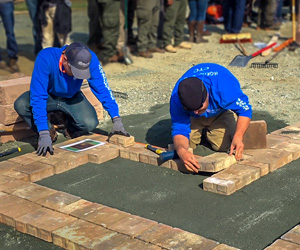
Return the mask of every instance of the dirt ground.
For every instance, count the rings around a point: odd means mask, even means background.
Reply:
[[[209,43],[203,44],[193,44],[192,50],[180,50],[175,54],[169,53],[155,54],[152,60],[133,56],[134,64],[127,66],[119,63],[109,64],[104,67],[110,85],[113,90],[128,93],[129,99],[118,99],[121,115],[143,113],[147,112],[152,105],[168,103],[172,89],[179,77],[193,65],[204,62],[217,63],[229,68],[240,81],[243,91],[248,95],[254,110],[268,112],[275,118],[290,124],[298,122],[299,98],[300,87],[299,80],[299,59],[300,49],[293,52],[286,49],[279,54],[272,62],[279,64],[278,69],[260,69],[250,68],[251,62],[263,62],[272,56],[264,57],[259,56],[251,60],[245,68],[227,67],[234,57],[240,53],[233,44],[220,44],[219,40],[224,31],[222,25],[206,27],[214,34],[209,38]],[[15,30],[20,52],[19,63],[22,74],[31,75],[34,63],[31,28],[31,24],[28,14],[24,12],[15,16],[16,21]],[[88,38],[88,19],[85,10],[74,10],[73,15],[73,31],[71,35],[72,41],[86,42]],[[244,43],[247,54],[251,54],[259,50],[253,44],[257,42],[267,43],[276,31],[257,31],[254,24],[248,28],[243,28],[242,32],[250,32],[254,43]],[[287,22],[281,26],[279,43],[292,36],[292,22]],[[5,35],[1,29],[0,43],[1,47],[5,47]],[[0,78],[9,77],[10,73],[0,70]]]
[[[167,170],[146,166],[146,170],[132,164],[126,168],[118,162],[112,162],[110,167],[90,168],[91,173],[81,174],[81,169],[61,175],[55,176],[56,180],[51,179],[43,181],[45,185],[53,183],[60,191],[74,184],[67,184],[64,180],[78,182],[78,178],[88,179],[95,174],[101,179],[95,179],[94,190],[99,187],[99,183],[103,184],[100,202],[143,216],[169,224],[242,249],[262,249],[299,222],[299,207],[298,160],[287,168],[283,168],[246,187],[229,198],[205,192],[199,187],[206,175],[184,175]],[[128,94],[128,99],[117,98],[124,124],[130,133],[136,137],[136,141],[149,143],[160,146],[166,146],[170,139],[170,122],[168,114],[168,104],[171,92],[178,78],[193,65],[203,62],[218,63],[229,68],[240,81],[243,91],[248,95],[254,111],[254,118],[266,120],[271,131],[287,125],[299,122],[299,57],[300,49],[292,52],[285,49],[272,61],[279,64],[278,69],[258,69],[250,68],[251,62],[263,62],[269,58],[257,57],[251,60],[246,68],[227,67],[229,63],[239,52],[233,44],[220,44],[219,40],[224,31],[222,25],[206,27],[213,32],[208,44],[194,44],[192,50],[180,50],[175,54],[155,54],[151,60],[133,56],[134,63],[128,66],[121,64],[109,64],[104,67],[110,85],[113,90]],[[16,14],[15,31],[20,51],[19,55],[20,75],[31,75],[34,63],[33,42],[31,31],[32,25],[27,12]],[[10,228],[0,224],[0,241],[5,250],[26,249],[60,249],[55,246],[44,242],[30,236],[18,233]],[[73,14],[73,30],[71,40],[86,43],[88,37],[88,22],[86,10],[75,10]],[[254,42],[267,42],[277,32],[271,31],[257,31],[254,25],[248,28],[244,28],[241,32],[250,32]],[[292,36],[292,26],[290,22],[285,22],[280,31],[280,42],[284,41]],[[249,55],[258,50],[253,43],[245,43],[245,49]],[[3,29],[0,29],[0,47],[5,47],[5,35]],[[15,77],[8,72],[0,70],[0,79]],[[77,187],[87,193],[82,196],[97,201],[95,197],[87,197],[86,194],[95,194],[87,189]],[[106,132],[112,126],[107,116],[107,121],[102,127]],[[32,147],[24,147],[23,153],[33,151]],[[122,190],[121,194],[114,186],[119,183]],[[187,204],[191,210],[185,213]],[[180,186],[182,190],[174,192]],[[6,145],[1,145],[1,151]],[[158,195],[164,199],[157,199]],[[120,176],[122,182],[116,177]],[[8,158],[2,157],[1,161]],[[215,211],[216,206],[220,209]]]

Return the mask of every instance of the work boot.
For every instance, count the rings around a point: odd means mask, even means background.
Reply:
[[[7,69],[7,66],[5,62],[1,60],[0,63],[0,69]]]
[[[166,51],[157,47],[155,47],[153,48],[148,49],[149,52],[154,53],[163,53]]]
[[[18,63],[17,65],[17,60],[13,58],[10,58],[8,64],[9,69],[14,73],[17,72],[21,71],[19,69]]]
[[[204,39],[202,35],[204,26],[204,21],[201,21],[197,23],[197,32],[196,43],[206,43],[209,41],[205,39]]]
[[[150,52],[146,50],[147,51],[142,51],[138,52],[138,54],[140,57],[149,58],[153,58],[153,54]]]
[[[50,136],[53,144],[57,139],[58,135],[53,125],[52,125],[49,130]]]
[[[199,21],[203,23],[203,27],[201,33],[202,36],[210,36],[213,34],[209,31],[204,29],[205,21],[203,20],[204,21]]]
[[[178,50],[174,47],[172,47],[174,46],[170,44],[165,47],[165,51],[172,53],[176,53],[177,51]]]
[[[191,49],[192,48],[192,44],[187,42],[181,42],[177,47],[176,45],[177,48],[186,49]]]
[[[189,34],[189,42],[193,43],[194,41],[195,43],[195,29],[196,21],[190,21],[192,22],[188,22]]]
[[[88,132],[82,131],[78,131],[72,132],[70,131],[66,128],[63,133],[65,138],[69,139],[73,139],[84,135],[88,135],[90,133]]]

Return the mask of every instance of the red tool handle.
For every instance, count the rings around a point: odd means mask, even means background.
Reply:
[[[252,54],[251,56],[254,57],[260,54],[264,51],[269,49],[276,45],[276,42],[273,43],[266,47]]]

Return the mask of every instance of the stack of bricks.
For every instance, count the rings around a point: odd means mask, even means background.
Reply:
[[[4,143],[11,140],[16,140],[26,138],[24,137],[35,135],[27,131],[28,127],[25,123],[20,124],[15,128],[15,124],[22,122],[22,120],[14,110],[14,103],[17,98],[24,92],[29,90],[30,85],[31,77],[24,77],[20,78],[12,79],[4,81],[0,81],[0,130],[4,130],[9,132],[2,132],[0,138],[0,142]],[[22,131],[23,126],[26,132]],[[10,131],[15,130],[13,133]],[[21,129],[18,131],[19,127]]]
[[[20,95],[29,90],[30,86],[31,77],[22,77],[20,78],[13,79],[2,81],[0,81],[0,129],[1,133],[0,138],[0,143],[4,143],[10,141],[19,140],[28,137],[36,135],[28,126],[18,115],[14,109],[14,102]],[[99,120],[103,120],[103,109],[102,105],[94,95],[89,88],[83,88],[82,91],[89,101],[94,107],[96,111]]]

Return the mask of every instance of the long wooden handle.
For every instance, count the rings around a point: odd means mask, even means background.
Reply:
[[[276,45],[276,42],[273,43],[268,46],[267,46],[264,48],[252,54],[251,56],[254,57],[260,54],[264,51],[269,49]]]
[[[273,49],[274,52],[276,52],[280,51],[286,47],[293,42],[293,38],[291,38],[287,40],[278,46]]]
[[[292,0],[292,19],[293,35],[293,41],[296,41],[296,12],[295,7],[296,3],[295,5],[295,0]]]

